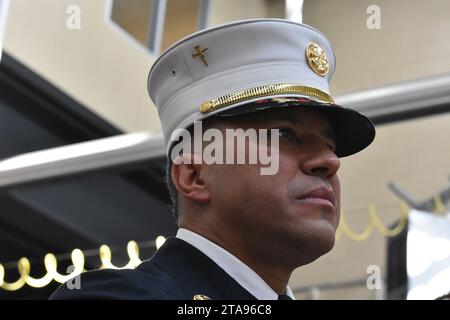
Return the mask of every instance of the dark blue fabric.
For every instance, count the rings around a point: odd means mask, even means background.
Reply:
[[[293,300],[291,297],[285,294],[280,294],[282,295],[278,295],[278,300]]]
[[[134,270],[99,270],[86,272],[81,275],[81,289],[69,289],[64,283],[51,295],[50,299],[57,300],[126,299],[173,300],[192,300],[194,296],[198,294],[205,295],[214,300],[218,299],[245,300],[256,300],[251,294],[242,287],[212,260],[195,248],[184,241],[176,238],[169,238],[150,260],[145,261]]]

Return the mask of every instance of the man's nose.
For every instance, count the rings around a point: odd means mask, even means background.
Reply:
[[[340,160],[333,151],[328,149],[325,149],[320,151],[313,154],[304,161],[302,165],[302,171],[306,174],[315,176],[319,176],[323,178],[328,178],[336,174],[340,166]]]

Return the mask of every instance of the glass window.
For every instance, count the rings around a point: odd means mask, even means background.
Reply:
[[[144,45],[147,46],[149,37],[149,23],[151,16],[152,5],[153,1],[151,0],[113,0],[112,19],[126,31]]]

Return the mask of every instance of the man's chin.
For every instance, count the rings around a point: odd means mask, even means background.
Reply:
[[[297,237],[296,243],[298,244],[296,250],[299,254],[298,255],[300,262],[304,265],[312,262],[331,251],[334,247],[335,243],[335,235],[336,235],[334,227],[333,228],[331,225],[320,228],[312,228],[307,231],[302,233],[301,237]]]

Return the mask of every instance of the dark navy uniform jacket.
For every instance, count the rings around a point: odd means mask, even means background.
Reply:
[[[50,299],[66,300],[83,299],[154,299],[158,300],[175,299],[192,300],[195,295],[204,295],[212,299],[249,300],[257,299],[241,286],[212,260],[200,251],[183,240],[176,238],[169,238],[150,260],[144,261],[135,269],[118,270],[106,269],[86,272],[81,275],[81,289],[69,289],[64,283],[51,295]]]

